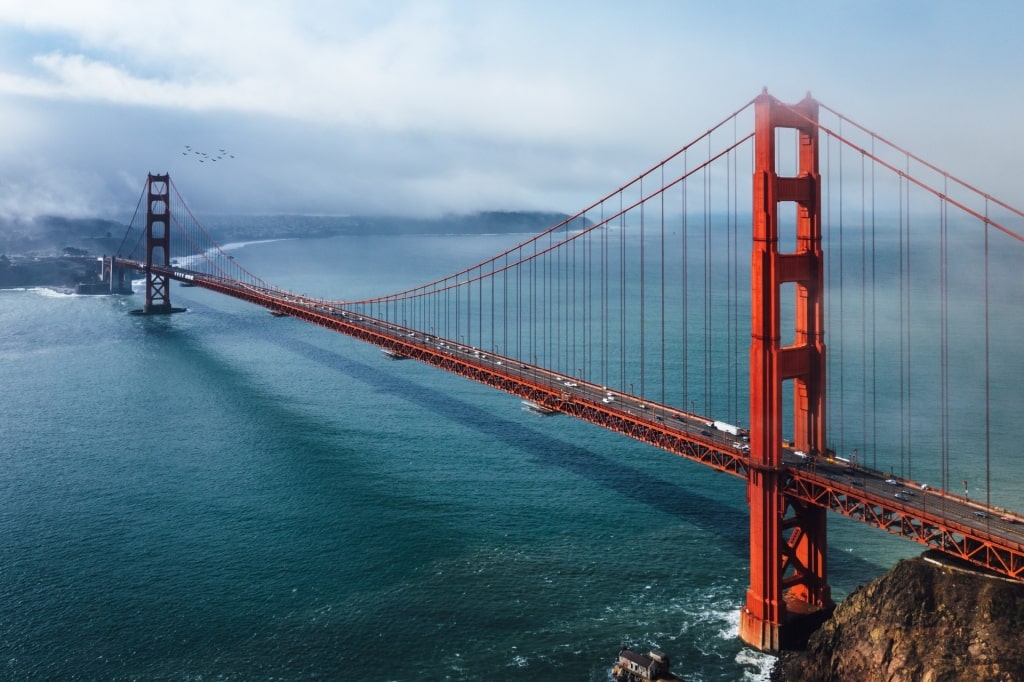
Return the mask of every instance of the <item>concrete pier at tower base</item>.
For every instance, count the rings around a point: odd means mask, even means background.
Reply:
[[[164,315],[176,313],[186,312],[188,308],[175,307],[168,304],[158,304],[154,305],[150,305],[143,308],[130,311],[130,314],[135,315]]]
[[[741,609],[739,628],[740,639],[749,645],[761,651],[772,653],[784,651],[797,651],[805,649],[809,638],[833,613],[835,606],[821,607],[814,607],[803,602],[786,599],[786,616],[783,623],[779,624],[768,622],[758,618],[746,608]]]

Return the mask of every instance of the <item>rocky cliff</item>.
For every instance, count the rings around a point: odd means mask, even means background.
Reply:
[[[837,607],[832,617],[811,638],[806,651],[786,653],[779,659],[771,680],[779,682],[1024,682],[1024,584],[986,576],[919,558],[901,561],[890,572],[856,591]]]

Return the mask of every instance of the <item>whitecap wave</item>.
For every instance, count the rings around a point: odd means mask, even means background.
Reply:
[[[772,669],[776,660],[776,656],[749,648],[745,648],[736,654],[736,663],[746,668],[741,679],[745,682],[769,682]]]
[[[233,242],[222,245],[218,245],[208,248],[204,252],[183,256],[177,256],[171,260],[171,264],[175,266],[187,269],[196,269],[196,265],[215,258],[218,253],[225,253],[231,251],[236,251],[250,245],[270,243],[282,241],[289,241],[294,238],[277,238],[273,239],[254,240]]]
[[[64,298],[70,296],[78,296],[73,290],[67,289],[60,289],[48,287],[28,287],[23,289],[23,290],[46,297],[55,298]]]
[[[250,241],[230,242],[219,247],[223,251],[237,250],[245,247],[251,245],[293,240],[293,238],[276,238],[274,239],[254,240]]]
[[[777,656],[744,646],[735,656],[735,662],[744,668],[742,682],[768,682]],[[722,639],[736,641],[739,637],[740,610],[738,608],[715,613],[725,622],[725,627],[718,633]]]

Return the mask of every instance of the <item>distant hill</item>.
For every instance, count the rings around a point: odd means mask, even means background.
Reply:
[[[260,216],[214,216],[204,223],[205,229],[221,244],[237,241],[280,238],[323,237],[342,235],[460,234],[482,234],[539,233],[567,219],[569,215],[553,212],[492,211],[469,214],[452,215],[430,218],[417,218],[386,216],[316,216],[294,215]],[[578,229],[593,223],[577,219],[568,229]]]
[[[127,227],[115,221],[100,219],[77,219],[54,216],[41,216],[31,221],[12,220],[0,220],[0,254],[12,255],[43,256],[62,255],[69,252],[78,255],[101,255],[114,253],[124,237]]]
[[[411,218],[380,216],[212,216],[204,220],[203,227],[218,243],[286,238],[323,237],[340,235],[469,234],[539,233],[567,219],[567,214],[551,212],[512,211],[490,211],[470,214],[445,216],[434,218]],[[31,221],[0,221],[0,254],[14,255],[49,256],[68,254],[97,256],[118,252],[128,227],[115,221],[100,219],[76,219],[53,216],[41,216]],[[580,229],[592,223],[578,219],[568,229]],[[135,235],[127,241],[134,245],[142,228],[134,228]]]

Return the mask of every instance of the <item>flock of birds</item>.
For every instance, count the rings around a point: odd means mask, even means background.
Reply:
[[[225,159],[235,159],[234,154],[230,154],[224,149],[219,149],[216,154],[211,154],[204,151],[195,150],[189,145],[185,145],[182,155],[185,156],[193,155],[198,157],[199,164],[207,161],[214,162]]]

